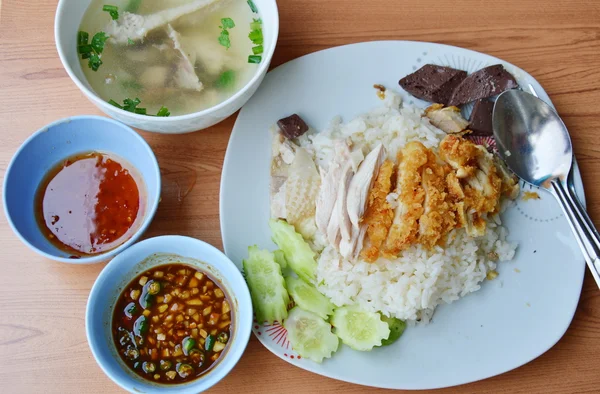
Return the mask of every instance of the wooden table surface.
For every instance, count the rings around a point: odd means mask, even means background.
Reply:
[[[456,2],[406,0],[280,0],[281,29],[279,43],[273,61],[275,66],[309,53],[334,46],[364,41],[388,39],[431,41],[459,46],[491,54],[521,67],[538,79],[548,92],[570,130],[583,177],[592,218],[600,225],[600,33],[600,2],[596,0],[506,0],[498,2],[472,0]],[[105,393],[121,391],[98,368],[87,345],[84,326],[84,313],[89,290],[104,265],[74,266],[46,261],[21,244],[9,228],[4,215],[0,217],[0,393]],[[0,17],[0,120],[1,124],[0,165],[2,177],[11,157],[23,140],[40,127],[57,119],[73,115],[99,113],[71,81],[62,67],[54,46],[53,23],[57,0],[3,0]],[[179,136],[166,136],[142,133],[155,151],[161,166],[164,185],[162,201],[155,219],[146,235],[180,234],[199,238],[221,248],[218,207],[220,173],[229,136],[235,120],[235,116],[203,132]],[[558,344],[542,356],[521,368],[487,380],[438,392],[517,393],[543,392],[551,393],[600,391],[600,295],[590,275],[586,274],[584,289],[571,327]],[[352,385],[315,375],[289,365],[270,353],[253,337],[238,366],[214,389],[213,393],[255,393],[374,392],[378,390]]]

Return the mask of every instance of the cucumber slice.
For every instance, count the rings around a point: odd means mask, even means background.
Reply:
[[[256,246],[252,246],[248,248],[249,256],[247,260],[243,260],[243,266],[246,279],[251,294],[257,321],[271,324],[275,321],[283,321],[287,316],[287,306],[289,303],[289,296],[285,286],[285,282],[281,272],[281,267],[275,262],[273,254],[266,250],[261,250]]]
[[[282,271],[286,269],[287,267],[287,262],[285,258],[285,256],[282,250],[276,250],[273,252],[274,256],[275,262],[281,266]]]
[[[305,241],[300,234],[296,232],[293,226],[282,220],[270,220],[270,227],[273,234],[273,240],[284,253],[287,262],[289,266],[300,278],[309,283],[314,282],[316,278],[316,273],[317,264],[315,260],[315,253]]]
[[[345,307],[337,308],[334,312],[331,322],[334,327],[334,333],[341,339],[343,343],[355,350],[364,351],[370,351],[375,346],[381,346],[383,340],[387,339],[391,333],[388,324],[382,321],[378,313],[364,311],[355,306],[347,306]]]
[[[289,311],[288,317],[284,322],[284,326],[288,332],[287,337],[293,349],[303,357],[319,363],[325,358],[330,358],[332,354],[338,349],[339,343],[339,338],[331,332],[331,325],[312,312],[306,311],[297,306]]]
[[[293,277],[287,277],[285,280],[289,295],[293,298],[294,302],[303,309],[314,313],[324,319],[328,319],[328,316],[333,314],[334,306],[327,297],[322,294],[312,285],[307,283],[300,279]]]
[[[388,338],[382,341],[382,346],[387,346],[393,343],[401,337],[406,328],[406,323],[399,319],[382,315],[381,319],[388,324],[390,330],[390,334]]]

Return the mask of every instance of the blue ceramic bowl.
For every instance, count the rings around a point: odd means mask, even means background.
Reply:
[[[4,209],[9,223],[15,233],[27,246],[44,257],[61,262],[80,264],[95,263],[108,260],[134,243],[148,227],[157,209],[160,196],[161,183],[158,163],[150,147],[141,136],[128,126],[107,118],[95,116],[77,116],[57,121],[36,132],[26,140],[13,157],[6,171],[3,192]],[[35,218],[34,203],[37,190],[49,170],[68,157],[90,151],[95,151],[111,153],[123,158],[136,168],[145,183],[146,207],[143,220],[137,231],[125,243],[114,249],[101,254],[74,259],[69,258],[70,254],[57,248],[44,235]]]
[[[171,393],[190,394],[205,391],[224,378],[238,362],[248,343],[252,325],[253,310],[249,291],[242,275],[234,263],[216,248],[202,241],[192,238],[180,236],[163,236],[144,240],[134,245],[117,256],[102,270],[91,290],[86,311],[86,334],[92,352],[97,362],[108,377],[125,390],[134,393],[158,394]],[[222,286],[229,298],[232,309],[232,336],[219,361],[207,372],[197,379],[188,383],[173,385],[165,385],[143,379],[129,369],[121,359],[114,344],[111,328],[112,318],[117,300],[124,288],[141,273],[154,267],[175,262],[183,262],[211,275]]]

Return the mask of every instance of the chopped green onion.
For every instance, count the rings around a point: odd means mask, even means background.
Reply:
[[[96,72],[103,63],[101,59],[101,54],[103,51],[108,36],[103,32],[96,33],[93,37],[90,44],[88,44],[89,34],[83,31],[78,31],[78,45],[77,50],[83,60],[88,59],[88,67]]]
[[[124,107],[123,109],[130,112],[134,112],[138,104],[139,105],[141,102],[142,101],[138,98],[134,98],[136,99],[126,99],[122,102],[124,102]]]
[[[119,104],[113,100],[111,99],[107,102],[110,104],[118,108],[123,109],[123,107]]]
[[[103,11],[108,12],[113,20],[117,20],[119,17],[118,7],[113,5],[104,5],[103,7]]]
[[[254,55],[259,55],[263,53],[263,46],[261,45],[254,47],[252,49]]]
[[[128,12],[133,13],[137,12],[141,4],[142,0],[130,0],[128,4],[125,8],[125,11]]]
[[[252,55],[248,56],[248,63],[257,64],[261,62],[262,58],[263,57],[255,55]]]
[[[89,41],[89,33],[83,31],[79,31],[78,34],[78,46],[87,45]]]
[[[227,49],[231,48],[231,42],[229,36],[229,31],[226,29],[230,29],[235,27],[235,25],[234,21],[230,18],[223,18],[221,19],[221,23],[222,25],[218,28],[222,29],[219,37],[218,38],[219,43]]]
[[[126,111],[138,114],[152,116],[147,114],[147,109],[137,107],[141,102],[140,98],[130,99],[128,98],[123,100],[123,106],[111,99],[107,102],[110,104]],[[140,300],[140,305],[146,309],[152,304],[153,295],[157,295],[160,290],[160,283],[155,281],[149,281],[146,285],[146,290]],[[156,116],[159,117],[167,117],[171,115],[169,111],[165,106],[161,107]]]
[[[228,49],[229,49],[231,45],[229,36],[229,32],[226,30],[222,30],[218,40],[220,44]]]
[[[263,43],[263,37],[262,30],[252,30],[248,36],[251,41],[256,45],[262,45]]]
[[[100,57],[97,53],[90,53],[89,56],[88,66],[94,71],[97,71],[99,68],[103,63]]]
[[[128,45],[135,45],[135,41],[131,40],[133,39],[128,38]]]
[[[259,17],[259,19],[253,19],[253,23],[252,21],[250,25],[251,30],[258,30],[262,29],[262,21]]]
[[[234,21],[230,18],[222,18],[221,21],[222,26],[220,27],[223,29],[230,29],[235,27],[235,25]]]
[[[169,110],[165,107],[163,107],[165,106],[161,107],[156,116],[159,117],[166,117],[170,116],[170,114]]]
[[[221,74],[216,82],[216,87],[218,88],[225,89],[232,88],[235,83],[235,79],[236,75],[234,71],[232,70],[228,70],[226,71],[225,71]]]
[[[252,0],[247,0],[247,2],[250,8],[253,13],[258,13],[258,10],[256,6]]]
[[[101,54],[103,51],[105,44],[106,41],[109,37],[106,33],[102,32],[97,32],[93,37],[91,41],[91,45],[94,50],[97,54]]]
[[[86,45],[79,45],[78,48],[78,53],[83,55],[91,53],[93,50],[92,46],[88,44],[84,44]]]

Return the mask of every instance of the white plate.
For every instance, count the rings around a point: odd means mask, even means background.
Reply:
[[[277,356],[299,367],[333,378],[364,385],[400,389],[421,389],[451,386],[487,378],[523,365],[551,348],[562,336],[570,324],[580,295],[585,267],[583,258],[556,201],[543,190],[539,201],[517,201],[517,205],[506,212],[502,219],[510,232],[509,238],[520,243],[514,262],[498,264],[499,278],[483,283],[482,289],[452,304],[438,307],[430,325],[408,328],[402,338],[392,346],[365,353],[354,351],[344,346],[331,358],[319,364],[298,357],[291,349],[281,326],[264,327],[255,324],[253,330],[262,343]],[[323,129],[332,117],[339,114],[346,120],[381,104],[374,91],[373,84],[382,84],[401,92],[407,101],[423,107],[428,104],[410,97],[398,87],[397,80],[427,63],[446,65],[472,72],[488,65],[502,63],[524,87],[531,83],[541,99],[551,102],[542,87],[527,72],[494,57],[464,49],[431,43],[390,41],[364,43],[334,48],[308,55],[281,66],[269,73],[259,91],[242,110],[237,120],[228,146],[222,178],[220,204],[221,227],[226,254],[240,267],[249,245],[275,249],[268,227],[269,209],[270,126],[283,117],[296,112],[315,128]],[[576,168],[575,180],[579,196],[584,197],[579,172]]]

